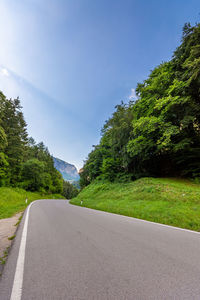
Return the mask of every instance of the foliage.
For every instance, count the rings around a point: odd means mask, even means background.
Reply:
[[[5,185],[19,186],[31,191],[40,191],[48,193],[62,193],[63,186],[62,177],[61,175],[54,167],[53,159],[48,150],[43,143],[36,144],[33,138],[28,138],[27,130],[27,126],[22,112],[19,98],[15,99],[7,99],[4,94],[0,91],[0,186]]]
[[[188,180],[165,178],[141,178],[129,183],[112,183],[104,181],[95,181],[80,192],[78,196],[70,201],[70,203],[96,209],[151,221],[176,226],[193,230],[200,231],[200,184],[195,184]]]
[[[137,85],[136,91],[138,99],[134,102],[131,101],[127,104],[122,103],[116,106],[116,110],[111,117],[105,124],[102,130],[102,136],[99,145],[96,145],[85,162],[83,170],[80,176],[80,182],[82,188],[92,182],[96,178],[103,178],[112,181],[118,180],[120,176],[126,176],[133,179],[145,176],[177,176],[200,177],[200,24],[196,24],[193,28],[190,24],[186,24],[183,29],[182,43],[176,50],[172,58],[169,62],[164,62],[155,68],[144,82]]]
[[[77,181],[74,180],[70,182],[73,186],[79,190],[80,190],[80,183],[78,179],[78,181],[76,180]]]
[[[46,172],[45,171],[45,163],[34,158],[27,161],[22,165],[22,173],[23,187],[27,189],[27,190],[34,191],[41,190],[42,188],[47,189],[49,189],[51,184],[51,175]]]
[[[21,111],[21,107],[20,102],[18,98],[13,100],[11,99],[6,99],[4,95],[0,92],[1,104],[1,125],[5,133],[7,141],[7,144],[4,150],[5,155],[8,157],[9,168],[10,172],[10,181],[13,185],[17,182],[20,174],[22,161],[23,161],[23,157],[25,150],[25,146],[27,142],[27,135],[26,124],[23,115]]]
[[[9,166],[6,156],[3,152],[0,152],[0,186],[4,185],[6,181],[6,180],[8,177],[8,168]]]
[[[67,181],[63,181],[63,190],[62,195],[67,199],[71,199],[77,196],[79,192],[79,190],[72,184]]]

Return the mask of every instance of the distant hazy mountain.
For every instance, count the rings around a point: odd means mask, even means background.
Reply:
[[[60,159],[53,157],[54,162],[54,166],[62,175],[64,180],[71,181],[78,181],[79,179],[79,175],[77,170],[75,166],[64,161]]]

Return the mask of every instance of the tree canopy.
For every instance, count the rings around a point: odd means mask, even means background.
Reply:
[[[125,180],[138,178],[142,176],[177,176],[200,177],[200,23],[192,27],[189,23],[184,25],[181,45],[175,51],[171,60],[167,62],[163,62],[152,71],[147,79],[137,85],[136,92],[138,99],[127,104],[122,103],[116,106],[116,109],[110,119],[106,121],[102,131],[102,136],[99,145],[96,145],[85,162],[80,181],[82,188],[96,178],[104,178],[111,181],[118,180]]]
[[[0,185],[6,185],[19,186],[32,191],[37,191],[53,193],[61,193],[63,190],[63,180],[61,175],[54,167],[53,159],[48,150],[43,143],[36,144],[33,138],[28,138],[27,127],[22,111],[19,98],[13,99],[7,99],[5,95],[0,91]]]

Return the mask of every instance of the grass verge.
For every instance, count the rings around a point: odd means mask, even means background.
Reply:
[[[61,199],[64,197],[58,194],[53,194],[43,195],[39,193],[35,192],[28,192],[22,189],[18,188],[0,187],[0,219],[10,217],[19,212],[24,210],[26,208],[28,204],[34,200],[41,199]],[[25,199],[27,198],[28,199],[28,203],[26,205]]]
[[[198,231],[200,231],[200,184],[195,184],[188,180],[165,178],[141,178],[141,179],[128,183],[112,183],[94,182],[82,190],[77,197],[72,199],[70,203],[77,205],[81,205],[81,200],[83,206],[95,209],[114,213],[156,222],[188,229]]]

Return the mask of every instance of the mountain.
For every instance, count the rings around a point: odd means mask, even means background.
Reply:
[[[60,159],[53,157],[54,165],[54,166],[62,175],[64,180],[69,181],[78,181],[79,179],[79,175],[77,170],[75,166],[64,161]]]

